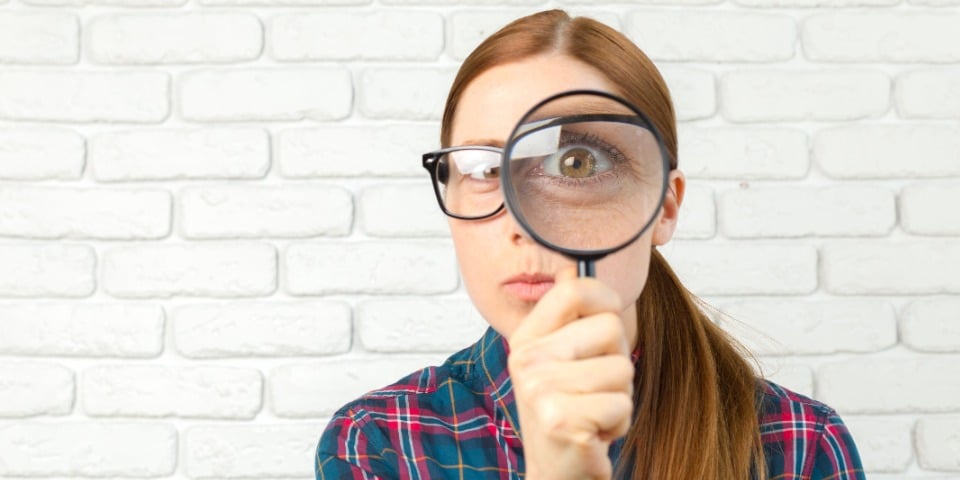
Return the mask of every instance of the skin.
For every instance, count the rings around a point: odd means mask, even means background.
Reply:
[[[508,363],[517,402],[528,479],[609,478],[612,469],[606,452],[610,443],[626,433],[632,409],[632,381],[634,370],[629,355],[637,341],[636,302],[647,278],[652,246],[665,244],[673,236],[685,184],[684,176],[676,170],[670,174],[670,190],[653,227],[631,245],[597,263],[597,279],[576,278],[575,262],[543,247],[528,237],[507,211],[483,220],[448,219],[464,282],[471,299],[487,322],[507,339],[511,349]],[[452,145],[503,145],[516,122],[534,103],[553,94],[574,89],[592,89],[618,93],[618,89],[595,68],[565,55],[552,53],[494,67],[475,78],[464,91],[452,125]],[[524,274],[537,276],[510,280]]]

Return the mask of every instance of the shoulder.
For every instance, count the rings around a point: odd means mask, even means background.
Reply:
[[[389,476],[396,469],[399,459],[407,456],[401,441],[412,433],[420,434],[424,428],[444,423],[452,416],[451,395],[459,396],[458,401],[468,402],[471,390],[464,385],[463,365],[466,354],[462,351],[453,355],[440,365],[426,367],[413,372],[386,386],[372,390],[344,405],[333,414],[322,435],[317,449],[316,462],[317,477],[330,478],[350,478],[356,476],[356,470]]]
[[[841,418],[833,408],[821,402],[792,391],[774,383],[764,380],[760,384],[760,430],[771,478],[838,479],[864,479],[860,458],[854,441]]]

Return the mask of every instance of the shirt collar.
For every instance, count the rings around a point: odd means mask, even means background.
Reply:
[[[507,359],[509,352],[509,347],[504,337],[491,327],[488,327],[482,338],[475,344],[471,353],[472,364],[475,366],[471,372],[477,385],[487,393],[503,416],[514,433],[519,438],[520,433],[516,403],[507,366]]]

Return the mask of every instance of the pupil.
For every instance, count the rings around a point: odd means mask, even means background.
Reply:
[[[581,148],[571,149],[561,161],[560,169],[562,174],[569,177],[578,178],[586,177],[594,173],[595,159],[593,155],[585,149]]]

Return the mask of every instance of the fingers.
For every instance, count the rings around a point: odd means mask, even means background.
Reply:
[[[539,423],[544,432],[555,441],[574,444],[590,441],[595,438],[606,441],[624,436],[629,429],[633,406],[631,397],[624,393],[599,392],[588,394],[565,394],[552,398],[550,402],[544,402],[543,408],[539,410]],[[570,415],[569,412],[579,412],[579,415]]]
[[[559,271],[555,278],[555,285],[540,300],[527,317],[513,332],[508,341],[515,343],[523,343],[531,339],[540,338],[580,318],[604,312],[618,312],[622,309],[619,294],[595,278],[576,278],[576,271],[572,266]]]
[[[515,388],[518,394],[526,398],[536,398],[553,393],[577,394],[582,393],[625,393],[632,396],[633,390],[634,367],[629,359],[619,355],[613,355],[566,362],[549,362],[519,373],[516,377]]]
[[[525,369],[541,363],[555,361],[568,361],[606,355],[620,355],[627,358],[630,352],[624,323],[619,315],[607,312],[582,318],[561,327],[552,333],[538,338],[530,339],[524,343],[515,339],[511,345],[510,368],[512,372]]]

